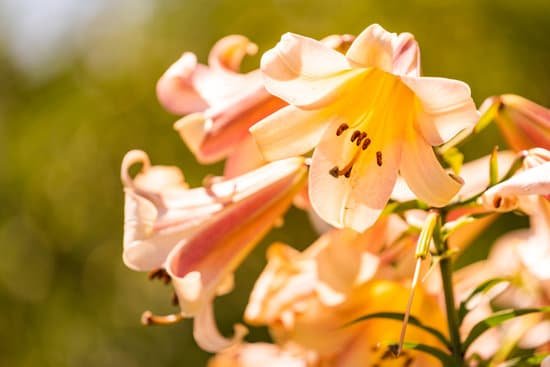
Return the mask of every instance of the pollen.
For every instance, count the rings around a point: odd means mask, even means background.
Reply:
[[[337,129],[336,134],[336,136],[340,136],[343,132],[349,128],[349,127],[346,123],[342,123]]]

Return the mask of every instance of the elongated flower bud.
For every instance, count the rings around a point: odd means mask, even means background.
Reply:
[[[494,119],[507,142],[513,149],[519,151],[536,147],[541,147],[546,149],[550,149],[550,110],[546,108],[520,96],[509,94],[500,96],[490,97],[483,103],[480,109],[482,112],[494,113]]]

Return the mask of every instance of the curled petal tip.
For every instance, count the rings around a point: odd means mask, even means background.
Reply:
[[[121,167],[121,181],[125,187],[134,187],[134,181],[129,172],[129,170],[133,165],[141,163],[143,165],[140,172],[146,172],[151,166],[150,160],[148,154],[141,150],[132,150],[127,152],[123,159]]]

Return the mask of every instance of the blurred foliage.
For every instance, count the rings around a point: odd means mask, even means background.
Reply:
[[[192,185],[198,185],[207,173],[221,173],[221,165],[199,166],[170,126],[176,118],[163,111],[155,97],[155,81],[184,50],[194,51],[204,61],[211,45],[224,34],[239,33],[249,36],[264,51],[273,46],[282,33],[291,31],[319,38],[334,33],[356,33],[375,21],[394,32],[411,31],[421,44],[424,74],[454,78],[469,82],[477,104],[490,95],[514,92],[545,105],[550,105],[549,38],[550,1],[424,0],[408,3],[402,1],[250,0],[202,1],[180,0],[96,1],[99,5],[85,23],[74,21],[76,28],[64,32],[71,37],[54,48],[37,41],[22,42],[0,26],[0,294],[0,366],[201,366],[209,357],[192,342],[191,321],[165,328],[139,326],[141,311],[172,312],[169,289],[159,283],[148,282],[145,275],[127,270],[121,262],[122,198],[118,167],[125,152],[135,147],[146,150],[155,164],[174,164],[181,167]],[[285,228],[276,230],[260,245],[237,273],[237,290],[216,302],[218,320],[225,332],[240,320],[254,279],[263,267],[266,246],[276,239],[304,249],[314,238],[304,214],[294,210],[287,216]],[[512,217],[505,217],[494,224],[479,248],[470,248],[462,264],[485,256],[492,241],[507,228],[526,224]],[[467,147],[466,160],[488,153],[494,144],[504,145],[492,126]],[[1,23],[26,21],[37,34],[68,20],[64,17],[35,25],[25,9],[11,19],[8,13],[0,15]],[[21,1],[47,17],[52,1]],[[254,329],[250,340],[266,339],[266,331]],[[258,64],[258,55],[244,63],[249,69]],[[0,0],[3,10],[14,6],[16,1]],[[51,53],[43,60],[37,56],[45,50]],[[74,6],[85,2],[63,1]],[[21,54],[14,58],[14,48]]]

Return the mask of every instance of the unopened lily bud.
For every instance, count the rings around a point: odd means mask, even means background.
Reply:
[[[480,108],[482,113],[494,111],[494,120],[497,124],[507,142],[514,150],[519,151],[536,147],[540,147],[550,149],[550,110],[546,108],[520,96],[509,94],[487,98]]]

